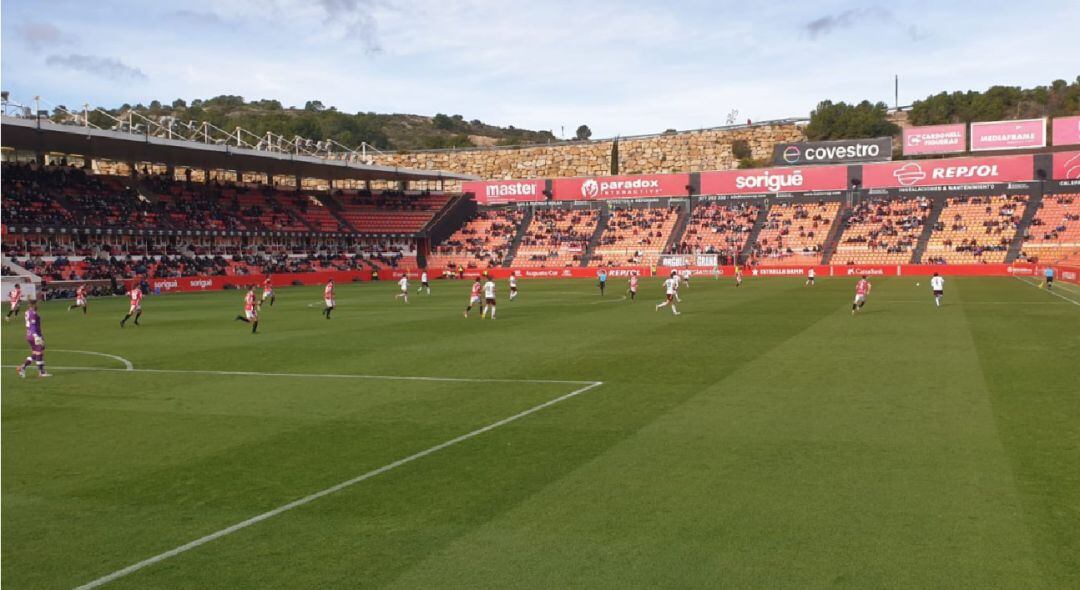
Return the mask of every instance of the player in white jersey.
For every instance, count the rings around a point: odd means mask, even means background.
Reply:
[[[816,274],[815,269],[811,267],[807,273],[807,278],[804,284],[804,288],[806,286],[815,286],[815,280]]]
[[[408,301],[408,279],[407,275],[404,275],[399,279],[398,284],[400,288],[400,293],[395,296],[395,299],[400,298],[404,298],[404,301],[407,305]]]
[[[494,281],[489,277],[483,286],[484,300],[484,306],[482,310],[481,319],[483,319],[488,313],[490,310],[490,316],[494,321],[496,313],[496,296],[495,292],[496,288]]]
[[[931,287],[935,300],[936,306],[940,307],[945,283],[944,278],[935,272],[930,281]]]
[[[518,292],[517,285],[517,280],[515,275],[511,274],[509,278],[509,300],[512,301],[516,298]]]
[[[417,288],[417,293],[419,293],[423,290],[426,290],[426,294],[430,296],[430,288],[428,274],[425,269],[421,274],[421,279],[420,277],[421,285]]]
[[[689,269],[684,269],[681,274],[681,278],[680,285],[685,285],[688,289],[690,285],[690,280],[692,276],[692,271]]]
[[[681,302],[681,298],[679,296],[678,291],[681,285],[682,281],[680,274],[676,271],[672,271],[670,278],[674,281],[674,296],[675,302]]]
[[[670,306],[674,315],[680,315],[676,308],[678,284],[678,273],[673,270],[671,276],[663,282],[667,300],[655,306],[656,311],[665,306]]]

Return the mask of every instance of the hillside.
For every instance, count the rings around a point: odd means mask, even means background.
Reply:
[[[364,142],[383,150],[405,150],[504,145],[543,144],[559,141],[550,132],[529,130],[485,124],[478,119],[466,120],[460,115],[437,114],[431,117],[411,114],[346,113],[316,101],[309,101],[302,107],[285,107],[277,100],[259,100],[248,102],[241,96],[224,95],[205,100],[194,100],[189,104],[180,98],[167,105],[155,100],[148,105],[122,105],[116,108],[103,108],[111,115],[121,119],[132,110],[156,122],[170,116],[179,121],[205,121],[230,132],[238,125],[260,137],[268,131],[291,138],[297,135],[314,140],[333,139],[347,146],[357,146]],[[103,113],[91,113],[91,122],[104,128],[110,128],[116,123]]]

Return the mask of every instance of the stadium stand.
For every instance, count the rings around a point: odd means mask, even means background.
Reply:
[[[599,213],[595,210],[574,210],[556,209],[536,211],[528,227],[515,256],[515,265],[529,267],[562,267],[579,265],[599,221]]]
[[[419,233],[449,201],[450,197],[444,193],[387,191],[375,194],[363,191],[350,196],[340,192],[335,194],[336,200],[340,207],[340,215],[358,232],[389,233]]]
[[[678,219],[681,208],[673,206],[664,208],[612,208],[604,230],[589,262],[589,266],[609,266],[641,264],[654,266],[669,239]]]
[[[1022,247],[1021,258],[1036,262],[1052,263],[1074,257],[1080,257],[1080,194],[1045,195],[1037,213],[1026,230]]]
[[[701,204],[694,208],[680,242],[674,249],[677,254],[725,254],[730,260],[743,250],[751,235],[754,225],[760,214],[761,207],[755,204],[747,203],[724,204],[718,203]]]
[[[796,265],[820,263],[822,256],[822,248],[831,226],[837,215],[839,208],[839,202],[796,203],[786,202],[772,205],[765,223],[754,246],[753,255],[755,263],[761,265]]]
[[[860,202],[854,206],[844,222],[844,229],[831,262],[843,264],[901,264],[910,262],[917,243],[932,209],[932,201],[926,197],[895,199],[871,199]]]
[[[455,272],[459,267],[472,269],[481,268],[491,268],[501,266],[509,251],[510,246],[525,215],[519,210],[504,210],[495,209],[479,212],[441,244],[435,247],[427,259],[428,268],[437,271]]]
[[[997,263],[1005,261],[1007,252],[1027,203],[1027,195],[998,195],[994,196],[969,196],[948,198],[930,237],[923,258],[923,263],[950,264]]]

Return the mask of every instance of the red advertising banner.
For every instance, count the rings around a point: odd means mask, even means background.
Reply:
[[[951,124],[903,128],[903,155],[913,155],[966,152],[967,130],[965,124]]]
[[[974,122],[970,124],[971,144],[971,151],[1009,150],[1013,149],[1040,148],[1046,146],[1046,119],[1030,119],[1024,120],[989,122]]]
[[[1032,180],[1034,160],[1032,155],[974,158],[963,158],[867,164],[862,168],[862,184],[864,188],[884,188],[996,183]]]
[[[545,186],[545,180],[511,180],[489,181],[467,181],[462,183],[462,192],[473,192],[477,203],[483,205],[495,205],[522,202],[542,201],[547,198],[543,193]]]
[[[684,197],[688,196],[689,174],[653,174],[651,175],[617,176],[586,178],[562,178],[553,180],[553,199],[558,200],[587,200],[628,199],[658,197]]]
[[[1058,180],[1076,180],[1080,179],[1080,151],[1074,151],[1072,152],[1061,152],[1053,154],[1053,171],[1052,178]]]
[[[709,172],[702,172],[700,176],[702,195],[748,194],[762,194],[782,192],[797,192],[843,190],[847,188],[847,167],[843,165],[824,166],[738,170]]]
[[[259,290],[267,275],[253,274],[238,276],[196,276],[147,279],[151,293],[206,291],[219,291],[230,285],[239,288],[249,285],[256,285]],[[292,285],[295,281],[305,285],[325,284],[331,277],[337,282],[345,283],[357,280],[368,281],[372,279],[372,271],[319,271],[304,273],[286,273],[269,275],[275,288]],[[140,279],[128,279],[123,281],[128,289],[142,280]]]
[[[1053,145],[1057,146],[1064,145],[1080,145],[1080,116],[1072,116],[1068,117],[1058,117],[1053,119],[1052,126],[1052,135]]]

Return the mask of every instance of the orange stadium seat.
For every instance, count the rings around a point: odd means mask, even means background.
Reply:
[[[599,220],[598,212],[594,210],[572,210],[558,209],[536,211],[527,229],[514,260],[515,266],[538,267],[566,267],[579,265]]]
[[[932,201],[926,197],[896,199],[871,199],[857,203],[845,221],[844,229],[832,259],[835,264],[902,264],[910,262],[916,245],[924,230],[925,223],[931,212]]]
[[[435,247],[427,259],[428,267],[433,269],[453,271],[459,267],[470,268],[490,268],[501,266],[518,231],[524,215],[520,210],[491,210],[479,212],[473,219],[468,221],[442,244]]]
[[[661,208],[612,209],[606,226],[590,261],[590,266],[645,265],[655,265],[677,222],[680,208],[676,207]]]
[[[1021,257],[1036,262],[1052,263],[1073,258],[1080,258],[1080,194],[1045,195],[1039,209],[1026,232],[1023,243]]]
[[[769,211],[767,220],[760,233],[754,247],[755,263],[761,265],[799,265],[820,264],[822,256],[822,247],[839,210],[839,202],[796,203],[785,202],[774,204]]]
[[[993,196],[949,197],[931,234],[923,259],[923,263],[958,264],[989,263],[1000,263],[1005,261],[1008,249],[1027,203],[1027,195],[999,195]]]

